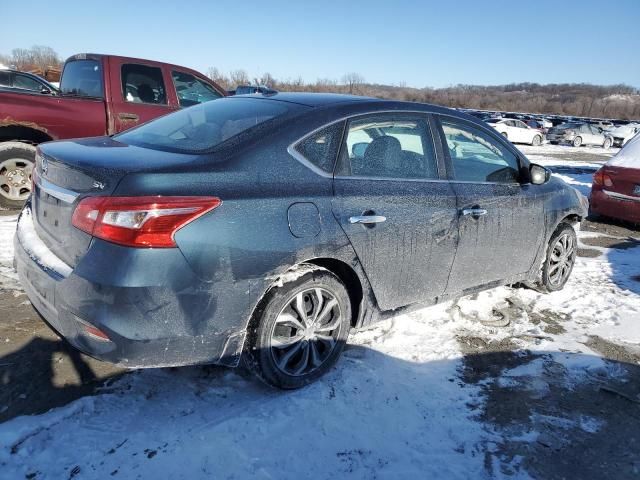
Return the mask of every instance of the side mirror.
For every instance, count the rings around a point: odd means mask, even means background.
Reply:
[[[41,93],[44,94],[52,94],[52,91],[46,87],[42,87],[41,89]]]
[[[549,181],[551,174],[550,170],[540,165],[534,164],[530,164],[530,179],[532,184],[537,185],[541,185]]]

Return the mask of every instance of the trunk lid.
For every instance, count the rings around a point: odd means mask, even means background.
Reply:
[[[607,165],[605,167],[605,171],[614,185],[605,187],[606,190],[634,197],[638,197],[640,200],[640,169],[611,166]]]
[[[129,173],[159,169],[193,160],[194,156],[159,152],[120,143],[108,137],[95,138],[44,144],[40,146],[36,160],[36,183],[31,199],[31,207],[35,231],[48,248],[69,266],[74,268],[90,246],[92,236],[72,226],[72,219],[75,208],[81,199],[90,196],[104,196],[111,195],[122,178]]]

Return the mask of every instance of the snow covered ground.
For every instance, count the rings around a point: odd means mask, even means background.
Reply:
[[[640,282],[634,279],[640,272],[640,248],[625,237],[608,236],[610,246],[598,246],[597,233],[580,231],[581,246],[591,254],[579,257],[566,289],[546,296],[526,289],[500,288],[394,318],[351,337],[343,358],[331,373],[310,387],[294,392],[274,391],[229,369],[211,367],[136,371],[123,376],[103,387],[100,392],[41,415],[19,417],[0,425],[0,478],[192,478],[366,478],[529,478],[533,468],[524,452],[560,441],[562,431],[593,438],[607,428],[607,418],[585,410],[550,410],[542,403],[515,420],[502,422],[494,407],[504,407],[496,392],[504,391],[518,399],[551,400],[557,390],[575,392],[591,377],[626,384],[628,373],[620,364],[604,359],[600,345],[612,343],[631,352],[640,351]],[[587,194],[592,172],[602,161],[563,158],[572,148],[548,146],[521,148],[532,160],[558,170],[558,174]],[[10,268],[15,217],[0,217],[0,286],[16,285]],[[509,359],[492,377],[477,363],[499,353]]]

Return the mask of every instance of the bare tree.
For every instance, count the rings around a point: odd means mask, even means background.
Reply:
[[[353,72],[343,75],[341,80],[343,84],[347,87],[349,93],[352,94],[355,92],[359,91],[360,87],[365,83],[364,77],[357,73]]]
[[[229,73],[229,80],[232,87],[235,87],[239,85],[246,85],[250,83],[249,77],[246,71],[241,69],[237,69]]]

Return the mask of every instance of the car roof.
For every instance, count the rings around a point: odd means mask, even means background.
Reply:
[[[241,98],[268,99],[303,105],[310,107],[319,107],[338,104],[343,104],[369,102],[382,102],[383,100],[372,97],[342,94],[328,93],[292,92],[277,92],[275,93],[237,95],[234,97]]]

